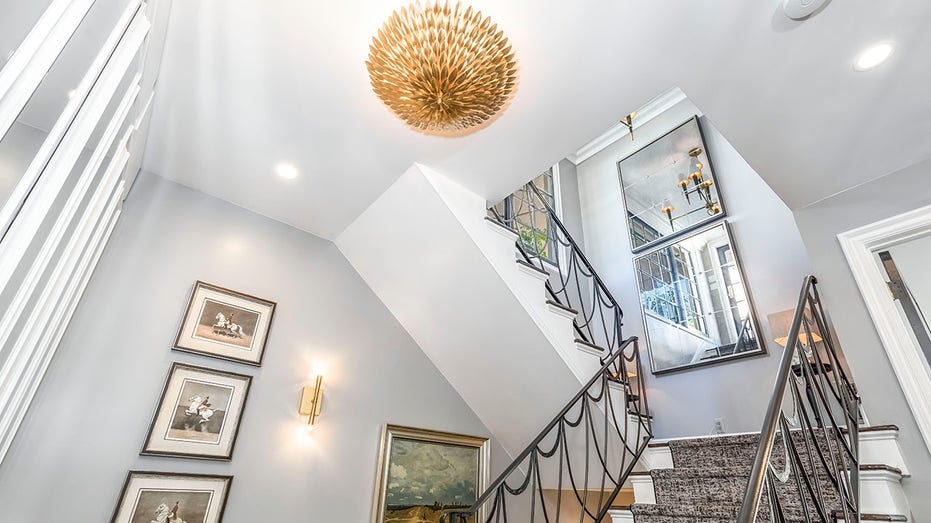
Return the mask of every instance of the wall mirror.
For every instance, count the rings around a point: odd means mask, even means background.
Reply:
[[[760,342],[758,324],[743,272],[726,221],[696,231],[678,240],[647,252],[634,260],[648,345],[654,374],[718,362],[723,360],[763,353],[766,349]]]
[[[673,236],[687,232],[724,215],[724,207],[720,197],[697,115],[636,152],[618,162],[618,167],[628,221],[632,251],[640,252]]]

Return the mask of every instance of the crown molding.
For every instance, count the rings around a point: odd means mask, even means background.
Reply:
[[[683,91],[677,87],[664,92],[637,110],[637,116],[634,121],[633,128],[635,130],[682,101],[687,99]],[[630,131],[627,126],[619,122],[604,133],[580,148],[573,154],[566,156],[568,160],[577,165],[598,153],[620,139],[629,135]]]

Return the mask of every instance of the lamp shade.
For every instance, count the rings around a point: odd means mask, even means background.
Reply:
[[[767,319],[774,342],[784,347],[787,345],[789,332],[795,313],[795,308],[768,315]],[[809,325],[808,329],[811,333],[811,343],[818,343],[822,341],[821,335],[815,322],[810,310],[806,308],[804,313],[808,320]],[[799,333],[799,339],[803,345],[809,345],[808,334],[803,323]]]

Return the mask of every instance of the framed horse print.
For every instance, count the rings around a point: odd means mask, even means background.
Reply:
[[[258,366],[261,365],[276,305],[274,302],[203,282],[197,280],[175,342],[175,349]]]
[[[251,376],[220,371],[175,362],[171,367],[142,451],[142,455],[153,455],[218,460],[230,460],[238,433],[251,381]]]
[[[179,523],[220,523],[222,520],[232,476],[130,471],[124,484],[122,492],[110,523],[148,523],[152,522]]]

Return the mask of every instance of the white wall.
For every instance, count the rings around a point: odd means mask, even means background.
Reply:
[[[728,212],[735,243],[747,274],[748,286],[757,309],[765,340],[770,340],[766,315],[794,307],[803,278],[812,269],[790,210],[703,116],[701,122],[716,178]],[[770,396],[781,347],[768,343],[769,354],[661,376],[647,376],[649,402],[655,418],[655,435],[660,438],[711,434],[715,418],[722,418],[728,432],[758,431]],[[616,163],[700,111],[686,99],[636,129],[634,142],[624,137],[577,166],[587,255],[624,310],[625,334],[643,336],[643,323],[624,208]]]
[[[138,469],[231,474],[235,476],[224,523],[267,521],[331,521],[364,522],[369,520],[381,426],[386,422],[488,436],[487,430],[335,248],[334,244],[152,175],[141,175],[127,203],[122,217],[10,452],[0,468],[0,521],[108,522],[127,470]],[[138,456],[170,362],[181,361],[255,375],[233,461],[229,463]],[[170,350],[191,286],[198,278],[278,301],[264,365],[259,369]],[[296,412],[300,390],[315,367],[326,373],[323,412],[311,437]],[[492,448],[494,473],[510,461],[496,443]]]
[[[931,456],[924,443],[837,239],[837,234],[931,204],[931,187],[927,184],[931,173],[931,159],[849,190],[795,211],[795,216],[819,280],[820,291],[861,395],[864,408],[871,424],[896,424],[901,428],[900,442],[912,476],[902,482],[916,521],[931,520]]]

